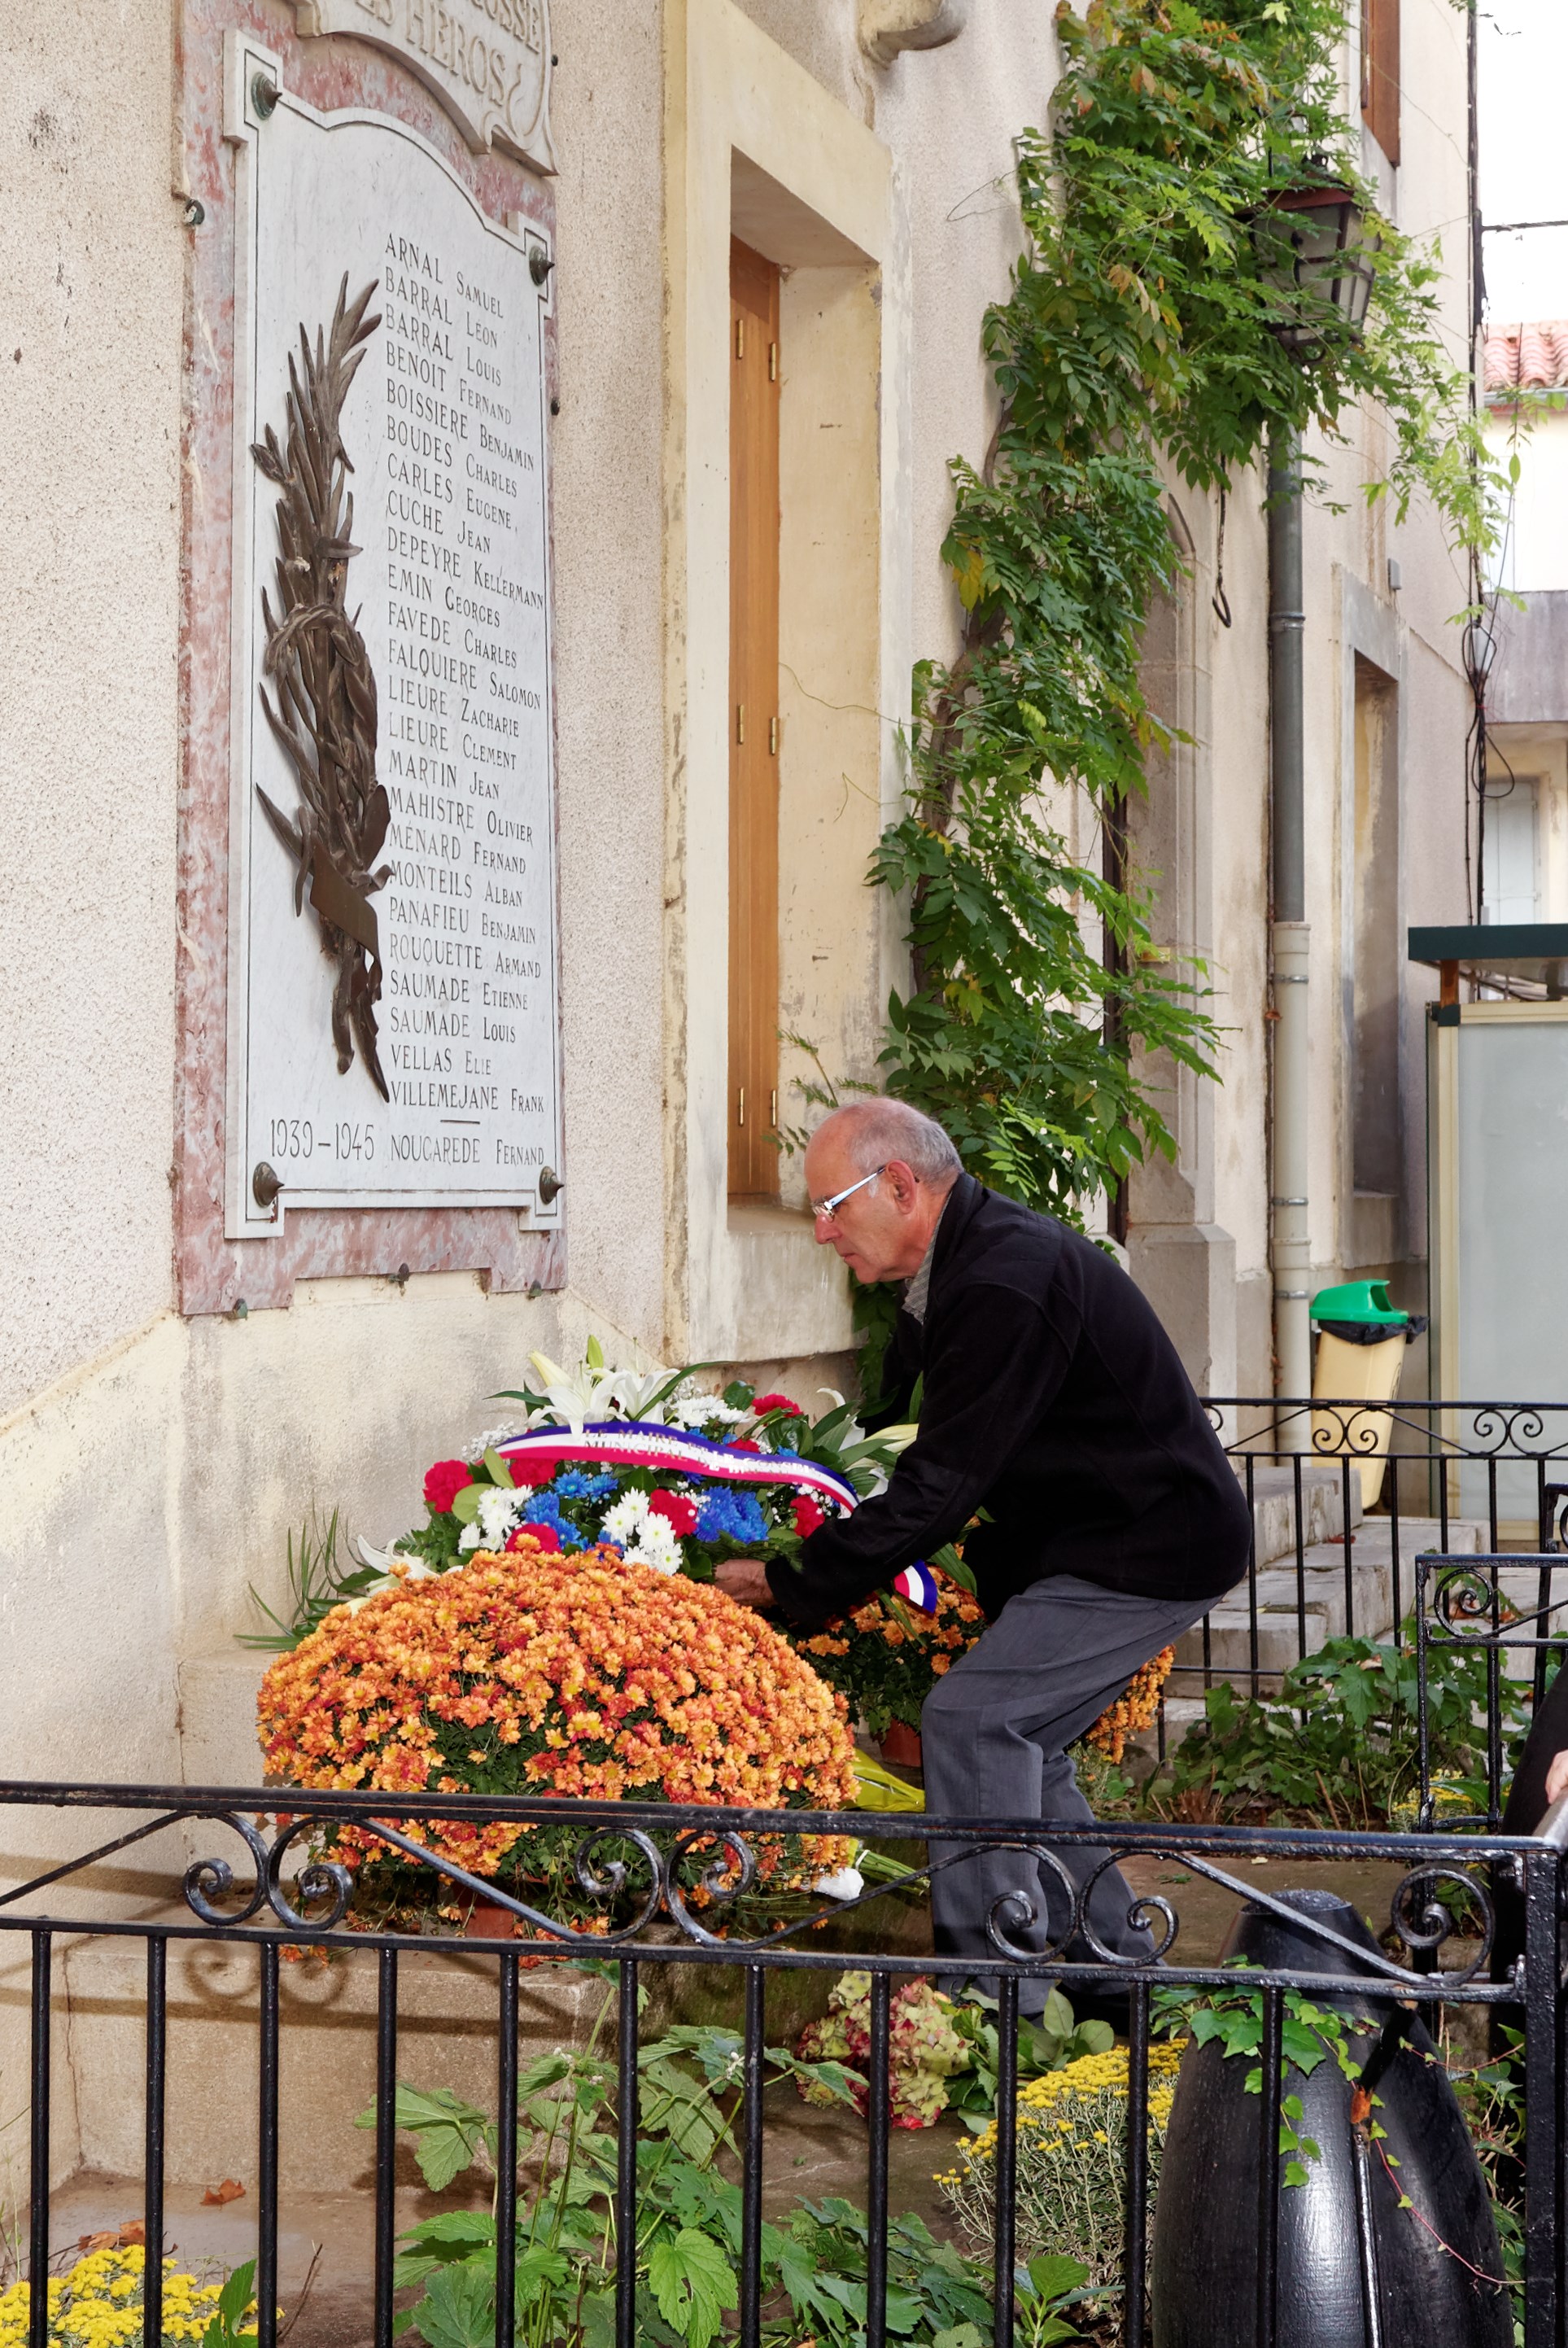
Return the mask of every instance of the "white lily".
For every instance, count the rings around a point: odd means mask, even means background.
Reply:
[[[606,1368],[597,1345],[590,1343],[589,1354],[575,1375],[542,1354],[531,1354],[530,1360],[539,1377],[547,1404],[529,1415],[528,1428],[564,1424],[579,1436],[588,1421],[620,1416],[635,1419],[649,1415],[661,1387],[668,1384],[671,1372],[660,1368],[645,1374]]]

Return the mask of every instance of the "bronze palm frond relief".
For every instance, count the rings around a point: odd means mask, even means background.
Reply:
[[[372,869],[390,829],[389,798],[376,778],[377,701],[374,675],[356,621],[344,608],[348,567],[353,556],[354,499],[347,481],[354,469],[340,432],[343,406],[380,316],[364,314],[376,288],[373,281],[351,304],[345,272],[329,331],[301,329],[299,355],[290,358],[285,448],[271,427],[251,453],[262,475],[277,487],[276,611],[263,590],[264,675],[272,680],[277,702],[260,687],[266,718],[293,772],[301,801],[291,820],[258,784],[257,794],[273,830],[295,861],[294,911],[302,913],[307,882],[324,954],[336,972],[330,1020],[340,1075],[352,1066],[355,1046],[384,1099],[390,1096],[378,1055],[375,1007],[383,989],[377,913],[369,900],[390,878],[390,865]]]

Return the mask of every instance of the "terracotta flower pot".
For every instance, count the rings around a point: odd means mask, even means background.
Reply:
[[[483,1940],[504,1939],[515,1936],[518,1921],[512,1910],[496,1903],[480,1901],[476,1903],[464,1927],[464,1936]]]
[[[889,1765],[901,1767],[918,1768],[922,1767],[922,1742],[919,1731],[897,1721],[892,1721],[880,1740],[882,1759]]]

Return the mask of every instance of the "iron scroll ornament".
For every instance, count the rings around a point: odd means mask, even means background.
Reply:
[[[374,282],[350,304],[345,272],[329,333],[301,328],[299,356],[290,358],[286,450],[271,427],[251,453],[261,473],[278,489],[277,613],[263,590],[264,674],[274,682],[276,706],[263,684],[260,695],[269,725],[293,769],[301,801],[291,820],[258,785],[257,795],[276,835],[295,861],[294,911],[302,914],[307,880],[325,958],[336,967],[330,1020],[340,1075],[353,1064],[355,1046],[383,1098],[390,1097],[378,1054],[376,1012],[383,979],[377,916],[370,899],[391,877],[390,865],[372,869],[390,829],[390,804],[375,773],[378,724],[376,683],[363,637],[344,604],[348,567],[353,556],[354,499],[346,485],[353,468],[340,433],[343,405],[381,316],[365,317]]]
[[[601,1913],[594,1922],[551,1914],[434,1851],[383,1816],[356,1819],[391,1852],[421,1865],[447,1896],[466,1894],[507,1915],[527,1947],[602,1957],[620,1948],[637,1954],[669,1946],[644,1937],[663,1918],[688,1946],[744,1959],[786,1950],[832,1918],[845,1918],[883,1896],[876,1885],[849,1900],[835,1899],[753,1938],[737,1931],[723,1914],[759,1878],[748,1833],[723,1821],[684,1824],[665,1838],[629,1819],[590,1827],[576,1848],[571,1868],[577,1891]],[[1403,1963],[1383,1948],[1364,1949],[1317,1919],[1307,1924],[1275,1895],[1240,1879],[1195,1847],[1160,1843],[1158,1855],[1245,1904],[1287,1921],[1336,1954],[1354,1958],[1353,1974],[1368,1989],[1414,1997],[1430,1993],[1434,1974],[1447,1993],[1483,1980],[1496,1933],[1495,1908],[1488,1886],[1448,1849],[1406,1872],[1389,1894],[1389,1936],[1409,1953]],[[984,1854],[1008,1850],[1038,1868],[1060,1896],[1063,1913],[1053,1930],[1023,1886],[1003,1893],[987,1915],[987,1935],[1003,1964],[1132,1975],[1173,1962],[1183,1923],[1170,1899],[1147,1892],[1132,1897],[1125,1921],[1158,1935],[1147,1956],[1112,1949],[1095,1931],[1090,1911],[1101,1878],[1138,1850],[1137,1838],[1101,1860],[1085,1881],[1075,1881],[1050,1841],[982,1833],[960,1852],[908,1870],[907,1881],[927,1880]],[[198,1858],[185,1871],[185,1903],[203,1923],[231,1931],[261,1917],[303,1935],[331,1935],[344,1922],[353,1895],[353,1874],[316,1846],[331,1818],[307,1809],[281,1817],[272,1839],[240,1811],[210,1814],[241,1837],[254,1864],[253,1881],[245,1886],[220,1857]],[[284,1866],[297,1851],[307,1862],[291,1880]],[[1461,1961],[1443,1967],[1440,1954],[1451,1941]],[[625,1894],[631,1911],[616,1921],[612,1903]],[[714,1916],[717,1931],[697,1914],[692,1894]],[[1044,1925],[1040,1941],[1013,1938]]]

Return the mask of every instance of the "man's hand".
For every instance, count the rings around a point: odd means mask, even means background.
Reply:
[[[733,1559],[720,1562],[715,1569],[715,1581],[718,1586],[738,1602],[759,1610],[767,1609],[775,1602],[763,1566],[753,1560]]]
[[[1554,1804],[1568,1789],[1568,1748],[1555,1754],[1548,1768],[1545,1787],[1548,1805]]]

